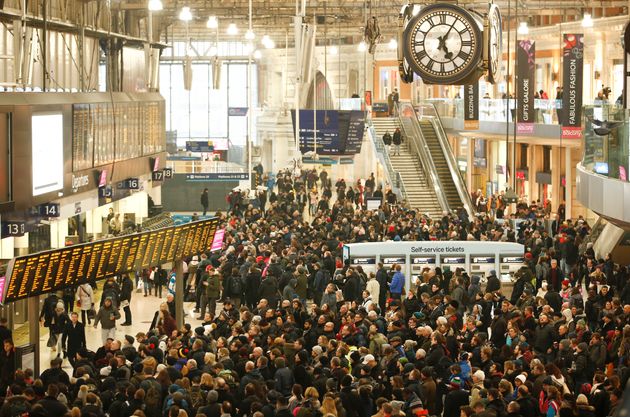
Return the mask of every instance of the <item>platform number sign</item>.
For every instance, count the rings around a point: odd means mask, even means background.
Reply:
[[[153,171],[152,174],[152,181],[163,181],[164,179],[164,172],[161,170],[157,170],[159,171]]]
[[[58,203],[46,203],[38,206],[38,212],[40,216],[47,217],[59,217],[60,215],[60,204]]]
[[[2,234],[1,232],[2,237],[19,237],[25,235],[25,223],[20,221],[3,221],[2,224]]]
[[[122,181],[118,183],[118,189],[121,189],[136,190],[140,189],[140,180],[137,178],[129,178],[127,179]]]
[[[166,168],[162,170],[163,172],[163,178],[166,179],[171,179],[173,176],[173,172],[172,168]]]

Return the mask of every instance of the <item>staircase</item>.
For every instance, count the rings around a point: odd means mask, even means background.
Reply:
[[[429,148],[433,162],[436,168],[438,176],[442,184],[443,191],[451,211],[456,211],[463,207],[463,203],[456,186],[451,172],[438,137],[433,125],[430,120],[425,119],[419,121],[421,130],[428,148]]]
[[[390,154],[389,158],[393,167],[399,174],[405,186],[406,198],[410,207],[422,213],[427,213],[433,216],[440,216],[442,213],[442,209],[438,201],[433,188],[428,181],[420,164],[419,158],[411,153],[404,143],[401,147],[400,156],[394,156]],[[392,136],[395,130],[399,125],[398,118],[373,118],[372,122],[374,126],[376,134],[381,137],[388,131]]]

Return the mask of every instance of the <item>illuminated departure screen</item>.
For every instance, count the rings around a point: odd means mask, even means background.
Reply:
[[[60,290],[94,280],[98,280],[188,257],[206,251],[211,247],[218,224],[218,219],[209,219],[192,223],[151,231],[32,254],[16,258],[10,263],[6,275],[8,282],[3,302],[5,303]]]

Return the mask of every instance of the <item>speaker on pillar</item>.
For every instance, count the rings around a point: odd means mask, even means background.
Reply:
[[[190,91],[192,88],[192,61],[191,57],[187,57],[184,59],[183,66],[184,88],[186,90]]]
[[[212,87],[215,91],[216,90],[220,89],[221,80],[222,62],[218,57],[214,57],[212,64]]]

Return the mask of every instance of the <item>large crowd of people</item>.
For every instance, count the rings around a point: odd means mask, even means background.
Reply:
[[[58,357],[37,377],[30,370],[6,369],[13,347],[6,339],[0,376],[4,399],[0,416],[57,416],[354,417],[440,416],[447,417],[608,417],[620,410],[622,393],[630,373],[630,288],[627,269],[610,258],[598,259],[589,243],[582,252],[578,249],[590,231],[586,221],[557,217],[546,223],[545,212],[521,202],[511,214],[501,202],[474,217],[462,212],[433,218],[397,203],[392,191],[377,185],[373,176],[354,185],[329,178],[325,171],[305,170],[301,172],[281,172],[250,200],[234,194],[229,197],[230,211],[218,213],[227,231],[221,252],[199,254],[186,262],[186,295],[199,314],[177,329],[173,297],[163,304],[148,332],[116,341],[105,331],[103,346],[91,353],[76,334],[81,324],[75,312],[63,323],[60,346],[72,362],[71,376],[62,367],[64,357]],[[522,242],[527,251],[510,294],[504,292],[502,281],[492,272],[482,284],[480,277],[462,269],[427,269],[417,282],[411,282],[396,265],[370,273],[341,260],[343,243],[387,240],[482,240]],[[115,325],[118,299],[106,294],[95,319]],[[365,210],[364,200],[375,195],[385,199],[379,210]],[[64,305],[49,306],[63,315]]]

